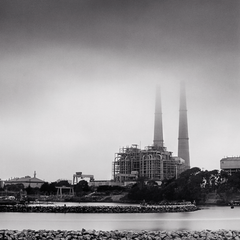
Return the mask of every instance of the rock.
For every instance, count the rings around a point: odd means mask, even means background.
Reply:
[[[112,240],[116,239],[127,240],[133,239],[132,240],[163,240],[192,240],[196,239],[212,240],[214,239],[219,240],[225,240],[229,239],[234,240],[240,240],[240,231],[223,230],[215,231],[206,230],[202,231],[173,231],[169,232],[163,231],[143,231],[139,232],[127,231],[105,231],[87,230],[83,229],[79,231],[53,231],[41,230],[37,231],[29,230],[18,231],[8,230],[0,230],[0,239],[8,240],[15,239],[21,240],[30,239],[48,239],[61,240],[65,240],[84,239],[82,240],[99,239],[103,240],[105,239]]]
[[[4,206],[0,206],[0,212],[41,212],[64,213],[147,213],[170,212],[187,212],[199,210],[195,205],[191,204],[184,205],[180,204],[182,205],[150,205],[142,207],[138,206],[67,206],[69,207],[63,206],[30,206],[26,205]]]

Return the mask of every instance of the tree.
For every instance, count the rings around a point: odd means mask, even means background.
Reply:
[[[177,187],[177,183],[174,179],[173,181],[169,182],[163,186],[162,192],[163,198],[163,200],[174,201],[172,200],[177,200],[178,196]]]
[[[62,180],[58,182],[57,181],[56,186],[65,186],[68,187],[72,185],[66,180]]]
[[[40,192],[45,194],[49,194],[50,193],[49,188],[49,184],[50,183],[46,182],[40,187]]]
[[[225,201],[232,198],[234,194],[240,193],[240,172],[230,174],[224,171],[219,172],[218,170],[204,171],[197,167],[195,167],[185,171],[181,173],[178,179],[173,178],[171,179],[164,180],[160,186],[157,186],[154,181],[150,180],[145,186],[145,179],[141,178],[132,187],[129,192],[128,197],[133,200],[140,201],[144,199],[147,201],[160,201],[163,199],[168,201],[172,201],[177,200],[177,201],[184,200],[189,201],[204,202],[208,193],[217,193],[224,197]]]
[[[50,194],[56,194],[57,192],[56,184],[58,183],[55,182],[53,182],[49,184],[49,191],[48,189],[49,193]]]
[[[139,187],[139,184],[134,184],[130,190],[128,194],[128,198],[132,200],[139,201],[146,200],[147,195],[146,192],[146,187],[140,187],[141,185]]]
[[[189,169],[180,174],[180,175],[178,179],[173,179],[166,181],[163,185],[162,193],[163,193],[165,199],[168,200],[181,200],[194,201],[192,200],[199,201],[201,198],[201,189],[202,177],[200,168],[195,167],[190,169]]]
[[[157,202],[162,200],[162,196],[161,189],[155,181],[151,180],[148,181],[146,186],[145,182],[145,178],[139,178],[137,182],[133,185],[128,194],[128,198],[135,201],[141,201],[145,200],[147,202]]]
[[[24,185],[22,184],[8,184],[10,185],[6,185],[5,188],[6,190],[10,191],[19,192],[20,190],[24,190]]]
[[[84,180],[82,180],[78,182],[75,187],[75,192],[77,196],[83,195],[81,193],[89,191],[89,189],[88,182]]]
[[[197,174],[197,173],[201,172],[201,169],[197,167],[193,167],[193,168],[188,169],[180,174],[180,178],[183,178],[188,179],[192,176]]]
[[[28,196],[29,195],[34,193],[34,192],[33,188],[29,185],[25,190],[26,190]]]
[[[147,186],[152,187],[157,187],[158,185],[158,183],[157,182],[153,180],[150,180],[147,182]]]

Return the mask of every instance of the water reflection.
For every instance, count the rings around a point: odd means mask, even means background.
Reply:
[[[65,214],[59,213],[0,213],[0,229],[14,229],[18,230],[27,229],[33,229],[38,230],[42,229],[55,230],[80,230],[83,228],[87,229],[106,230],[165,230],[169,231],[174,230],[201,230],[208,229],[215,230],[224,229],[239,230],[240,222],[240,207],[236,207],[232,209],[229,207],[209,207],[196,212],[180,213],[149,213],[130,214],[126,213],[118,214],[79,214],[69,213]]]

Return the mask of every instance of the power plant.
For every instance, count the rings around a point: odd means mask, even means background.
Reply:
[[[178,150],[178,156],[172,156],[172,152],[168,151],[164,145],[163,134],[162,109],[160,87],[157,87],[156,92],[155,108],[154,131],[153,145],[146,147],[142,150],[135,144],[130,147],[124,147],[120,149],[118,153],[116,153],[113,163],[113,179],[117,182],[128,182],[133,181],[140,177],[141,177],[147,180],[161,181],[165,179],[177,178],[180,173],[190,168],[189,146],[187,114],[186,95],[184,84],[181,84],[180,93],[179,127]]]
[[[94,179],[94,175],[84,174],[81,172],[76,172],[73,176],[73,185],[76,185],[79,181],[79,179],[89,178],[89,186],[112,185],[126,185],[131,182],[135,182],[139,178],[147,180],[161,181],[165,179],[178,178],[179,174],[190,168],[189,145],[187,111],[187,106],[185,86],[182,82],[180,89],[179,125],[178,140],[178,156],[173,156],[171,152],[164,146],[163,129],[162,109],[161,94],[161,90],[159,86],[156,89],[154,125],[154,131],[153,144],[142,149],[135,144],[133,144],[129,147],[122,147],[115,155],[112,165],[112,173],[113,177],[112,180],[96,181]],[[5,181],[6,184],[27,183],[28,187],[30,181],[37,186],[45,182],[36,178],[36,173],[34,173],[34,178],[27,177],[23,178],[13,179],[9,181]],[[223,159],[221,162],[221,169],[230,169],[231,171],[235,171],[240,166],[236,166],[236,159]],[[58,187],[58,196],[62,196],[62,190],[68,190],[70,194],[74,194],[73,187]]]

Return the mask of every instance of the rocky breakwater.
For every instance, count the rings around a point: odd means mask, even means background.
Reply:
[[[105,239],[134,240],[144,240],[148,239],[155,240],[181,240],[202,239],[208,240],[212,239],[225,240],[240,240],[240,231],[221,230],[215,231],[206,230],[202,231],[173,231],[169,232],[165,231],[142,231],[138,232],[132,231],[103,231],[87,230],[83,229],[79,231],[65,231],[59,230],[55,231],[49,230],[38,230],[40,231],[28,230],[19,231],[13,230],[0,230],[0,239],[5,240],[22,240],[29,239],[36,240],[40,239],[42,240],[46,239],[51,240],[63,240],[78,239],[87,240],[94,239],[98,240]]]
[[[32,206],[26,205],[4,206],[0,206],[0,212],[31,212],[42,213],[40,212],[49,213],[104,213],[150,213],[173,212],[186,212],[195,211],[199,209],[193,204],[189,204],[187,205],[160,205],[138,206]]]

